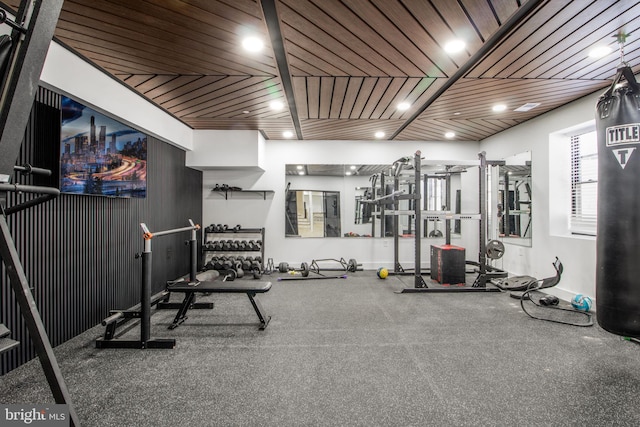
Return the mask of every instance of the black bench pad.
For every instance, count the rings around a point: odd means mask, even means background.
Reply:
[[[177,327],[187,319],[186,315],[189,309],[194,308],[204,308],[206,307],[196,307],[195,298],[196,293],[203,293],[207,294],[216,293],[243,293],[247,295],[260,321],[260,329],[264,330],[267,326],[271,318],[266,313],[256,296],[259,293],[265,293],[271,289],[271,282],[267,282],[251,280],[230,281],[215,280],[206,280],[194,282],[190,282],[185,279],[167,283],[167,291],[185,294],[184,299],[180,305],[173,322],[168,329],[173,329]],[[206,308],[213,308],[212,304]]]
[[[187,293],[192,292],[215,293],[264,293],[270,290],[272,285],[271,282],[248,280],[236,281],[202,281],[193,283],[187,282],[178,282],[172,285],[167,286],[167,290],[171,292],[176,292]]]

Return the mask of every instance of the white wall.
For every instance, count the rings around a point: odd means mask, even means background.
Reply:
[[[564,272],[561,282],[549,292],[568,300],[575,294],[580,293],[595,298],[595,269],[596,257],[595,238],[575,237],[557,230],[563,226],[558,221],[558,213],[569,206],[569,194],[561,194],[562,190],[558,176],[559,168],[568,168],[568,163],[560,164],[559,159],[566,158],[567,148],[556,135],[549,135],[573,127],[595,120],[595,107],[599,93],[581,99],[481,141],[481,149],[487,152],[489,158],[504,158],[526,151],[532,151],[532,248],[507,244],[503,262],[503,268],[515,274],[524,274],[539,278],[547,277],[554,274],[552,264],[555,256],[559,257],[564,266]]]
[[[418,149],[427,160],[461,160],[476,161],[480,144],[473,142],[457,142],[345,141],[280,141],[270,140],[265,143],[266,168],[264,172],[254,171],[204,170],[203,221],[205,226],[212,223],[233,225],[240,224],[246,227],[266,227],[265,257],[272,257],[276,263],[284,261],[294,265],[314,259],[331,258],[354,258],[367,269],[393,266],[393,242],[391,238],[285,238],[285,188],[288,181],[285,172],[285,164],[390,164],[402,156],[413,156]],[[233,193],[228,200],[210,190],[217,184],[227,184],[245,189],[274,190],[274,194],[263,200],[262,195]],[[400,252],[400,262],[407,267],[414,267],[414,239],[401,239]],[[477,224],[471,237],[466,241],[461,240],[459,244],[470,248],[467,254],[468,259],[477,259]],[[431,243],[442,244],[444,240],[424,239],[422,263],[428,266],[428,248]],[[342,198],[342,216],[353,222],[353,204],[348,203]],[[354,181],[345,178],[342,192],[353,191]],[[233,145],[233,140],[228,140],[229,147]],[[342,233],[351,231],[343,228]],[[476,189],[472,192],[475,198]]]
[[[74,98],[78,101],[98,111],[109,115],[128,125],[173,145],[188,150],[192,149],[193,130],[182,122],[151,104],[144,98],[133,92],[120,83],[58,44],[52,40],[49,48],[40,78],[40,85]]]

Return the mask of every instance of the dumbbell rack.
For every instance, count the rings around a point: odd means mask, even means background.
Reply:
[[[260,272],[264,271],[264,244],[265,228],[242,228],[236,231],[232,229],[212,231],[205,227],[203,249],[203,267],[207,269],[211,269],[209,264],[214,258],[231,260],[233,256],[234,261],[231,261],[234,266],[240,256],[246,260],[249,256],[254,260],[259,257],[259,266]],[[254,245],[249,245],[250,240],[254,242]],[[244,266],[242,270],[247,270]],[[243,248],[243,241],[245,244]]]

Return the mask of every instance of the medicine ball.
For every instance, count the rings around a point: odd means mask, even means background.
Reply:
[[[381,279],[386,279],[388,276],[388,270],[385,268],[382,267],[377,270],[377,276]]]
[[[592,306],[592,299],[587,296],[585,296],[581,294],[578,294],[573,297],[571,304],[575,309],[582,311],[589,312]]]

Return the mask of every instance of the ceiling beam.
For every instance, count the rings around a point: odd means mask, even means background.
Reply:
[[[414,121],[434,102],[452,86],[456,82],[466,74],[490,52],[514,29],[523,21],[531,15],[536,8],[548,0],[529,0],[517,10],[482,46],[479,50],[466,61],[430,98],[403,123],[388,139],[393,140]]]
[[[271,42],[280,76],[287,101],[290,114],[296,131],[297,139],[302,140],[303,138],[300,122],[297,111],[291,77],[289,71],[283,39],[280,27],[278,15],[275,4],[275,0],[261,0],[261,5]]]

